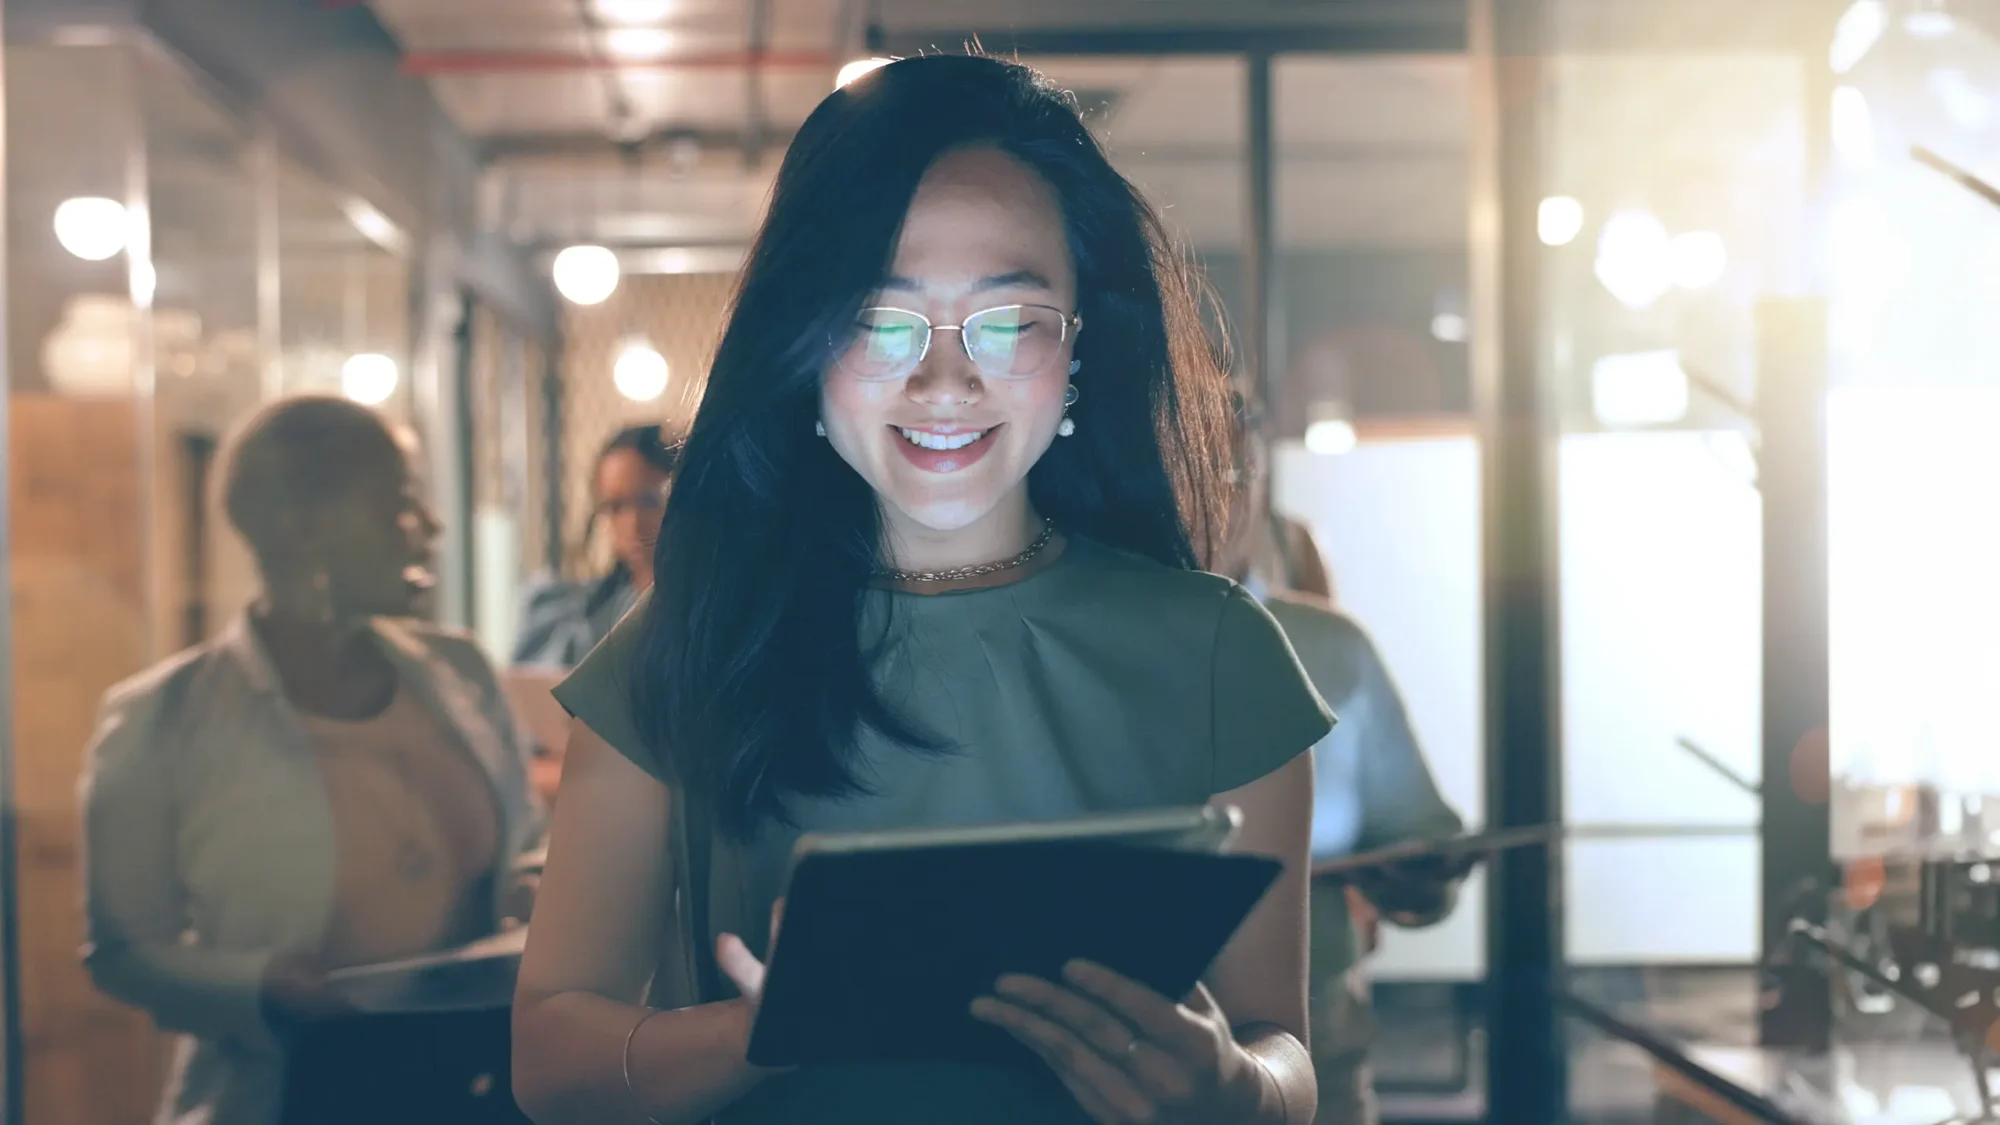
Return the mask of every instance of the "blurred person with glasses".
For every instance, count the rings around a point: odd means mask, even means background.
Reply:
[[[1299,572],[1279,549],[1292,523],[1270,513],[1268,455],[1261,410],[1253,394],[1235,393],[1236,425],[1230,525],[1216,570],[1241,582],[1277,620],[1319,692],[1341,720],[1316,747],[1312,855],[1317,860],[1461,833],[1464,822],[1441,796],[1415,738],[1401,697],[1369,635],[1320,592],[1286,588],[1285,575]],[[1378,1119],[1368,1058],[1375,1035],[1374,1013],[1363,959],[1374,949],[1378,919],[1404,929],[1440,923],[1454,905],[1464,866],[1418,858],[1384,869],[1358,872],[1343,882],[1316,881],[1311,890],[1310,1046],[1318,1081],[1319,1125],[1371,1125]],[[1293,542],[1312,543],[1302,526]]]
[[[592,480],[593,508],[578,551],[587,551],[592,533],[601,526],[608,534],[612,566],[607,573],[584,582],[552,575],[537,581],[527,593],[511,661],[516,666],[568,668],[580,661],[636,602],[653,581],[653,553],[668,493],[680,460],[680,444],[659,424],[646,424],[621,429],[602,447],[594,464]]]
[[[1252,511],[1265,511],[1264,519],[1251,521],[1236,529],[1238,535],[1248,537],[1233,546],[1250,559],[1242,577],[1248,584],[1297,592],[1332,601],[1333,593],[1330,572],[1316,538],[1307,524],[1282,514],[1268,504],[1268,450],[1262,441],[1238,441],[1229,480],[1241,493],[1254,488],[1260,497]],[[1250,409],[1241,392],[1231,395],[1240,420]]]

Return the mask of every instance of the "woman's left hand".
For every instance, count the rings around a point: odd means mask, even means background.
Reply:
[[[1252,1119],[1261,1104],[1269,1073],[1235,1040],[1229,1021],[1206,988],[1201,985],[1181,1004],[1107,969],[1086,961],[1067,965],[1062,983],[1029,976],[1005,976],[996,984],[996,995],[974,1001],[972,1015],[1007,1031],[1049,1063],[1085,1111],[1103,1125],[1220,1125]]]

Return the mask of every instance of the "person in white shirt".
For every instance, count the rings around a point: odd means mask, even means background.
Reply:
[[[516,857],[538,844],[542,815],[527,778],[527,748],[488,661],[471,636],[413,619],[430,585],[429,556],[439,526],[419,496],[410,439],[367,409],[339,398],[303,397],[276,402],[255,416],[231,443],[222,480],[223,507],[258,559],[262,594],[216,638],[175,655],[107,692],[80,791],[85,833],[86,968],[97,987],[177,1034],[159,1125],[273,1125],[281,1111],[286,1043],[298,1027],[343,1007],[328,972],[450,948],[497,931]]]

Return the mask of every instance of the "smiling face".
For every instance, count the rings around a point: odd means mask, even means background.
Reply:
[[[874,489],[893,537],[901,544],[959,541],[976,561],[988,538],[1003,552],[1027,521],[1026,474],[1052,443],[1061,420],[1076,326],[1064,324],[1076,309],[1076,284],[1059,205],[1050,187],[1022,162],[991,148],[969,148],[945,155],[925,174],[907,214],[887,283],[864,303],[876,310],[863,314],[853,343],[825,373],[821,417],[832,446]],[[924,319],[935,327],[920,363],[910,366],[921,345]]]

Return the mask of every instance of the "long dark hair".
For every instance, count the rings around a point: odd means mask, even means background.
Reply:
[[[878,499],[814,430],[823,372],[889,269],[906,211],[922,176],[942,154],[965,145],[990,144],[1039,173],[1060,200],[1079,291],[1077,435],[1057,441],[1028,475],[1032,504],[1065,531],[1178,568],[1195,569],[1222,529],[1218,482],[1227,465],[1226,387],[1201,326],[1197,280],[1138,191],[1114,170],[1067,96],[1026,66],[977,55],[935,55],[891,63],[828,97],[805,122],[785,157],[694,422],[655,555],[656,580],[635,661],[633,698],[637,725],[687,795],[715,813],[722,831],[741,839],[767,821],[787,822],[788,799],[863,791],[856,769],[858,736],[864,724],[917,751],[943,749],[934,735],[912,726],[881,699],[870,677],[874,641],[861,637],[860,614],[882,543]]]

